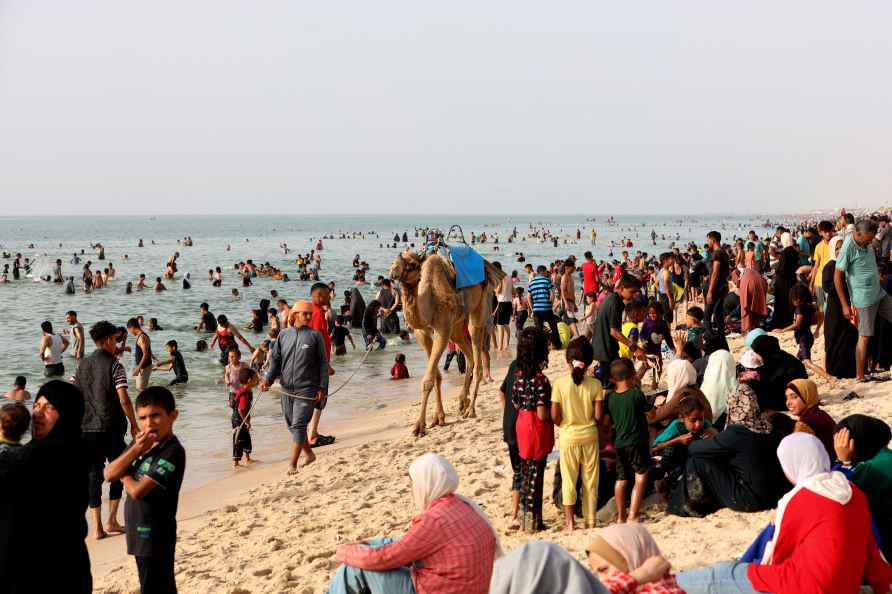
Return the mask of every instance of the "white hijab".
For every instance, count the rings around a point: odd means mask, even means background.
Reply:
[[[672,361],[667,368],[667,381],[668,389],[667,402],[672,402],[675,397],[685,388],[696,384],[697,376],[696,370],[688,360],[679,358]]]
[[[841,245],[845,238],[841,235],[836,235],[830,239],[829,243],[830,251],[830,261],[835,261],[841,248]]]
[[[774,537],[767,546],[763,558],[763,564],[771,564],[774,546],[782,529],[785,509],[799,491],[805,489],[844,505],[850,501],[852,494],[851,484],[842,472],[830,472],[831,466],[828,454],[821,441],[813,435],[802,432],[796,432],[784,438],[778,447],[777,454],[781,467],[789,481],[794,484],[794,488],[779,500],[776,516]]]
[[[701,386],[701,390],[706,397],[712,409],[713,418],[717,418],[727,410],[727,403],[728,397],[738,386],[736,371],[736,362],[730,352],[726,350],[718,350],[710,354]]]
[[[780,237],[780,243],[783,248],[790,247],[793,245],[793,240],[792,236],[790,232],[783,232]]]
[[[498,535],[488,517],[475,502],[455,492],[459,484],[459,478],[457,472],[448,460],[434,453],[427,453],[416,459],[409,467],[409,474],[412,481],[412,490],[414,502],[419,513],[426,511],[435,500],[447,495],[452,494],[472,508],[487,524],[492,529],[496,543],[495,557],[499,558],[502,554]]]

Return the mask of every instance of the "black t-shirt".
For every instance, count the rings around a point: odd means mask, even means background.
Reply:
[[[509,444],[517,444],[516,429],[516,423],[517,411],[512,401],[513,389],[516,376],[516,371],[517,365],[516,361],[512,361],[508,368],[500,389],[506,398],[506,403],[503,414],[503,440]]]
[[[138,481],[144,476],[157,484],[143,499],[136,501],[128,496],[125,503],[125,517],[127,553],[136,556],[160,556],[174,552],[176,541],[176,516],[179,493],[183,478],[186,460],[185,451],[175,435],[171,435],[168,439],[135,460],[130,470],[130,475]]]
[[[331,334],[332,343],[337,347],[344,346],[346,338],[350,333],[349,329],[344,326],[335,326]]]
[[[724,250],[719,248],[712,253],[711,262],[713,267],[718,265],[718,276],[715,288],[717,290],[727,287],[728,281],[730,262],[727,254]],[[707,282],[707,291],[709,286],[709,282]],[[710,273],[713,271],[710,268]]]
[[[604,363],[613,362],[619,355],[619,342],[609,334],[612,327],[621,332],[622,324],[622,318],[625,307],[621,297],[616,293],[612,293],[603,303],[597,317],[593,334],[592,342],[595,360]]]
[[[217,323],[216,319],[212,313],[209,312],[202,315],[202,321],[204,325],[206,332],[216,332],[217,328]]]
[[[176,379],[184,380],[188,378],[188,374],[182,354],[177,350],[172,354],[173,364],[173,369]]]

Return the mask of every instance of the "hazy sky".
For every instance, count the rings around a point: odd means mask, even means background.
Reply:
[[[610,213],[785,212],[889,202],[892,185],[892,34],[892,2],[681,2],[368,1],[339,2],[188,0],[143,2],[78,0],[0,0],[0,214],[85,213]]]

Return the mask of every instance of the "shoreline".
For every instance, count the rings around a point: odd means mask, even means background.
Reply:
[[[231,471],[228,476],[201,480],[190,485],[184,484],[179,501],[177,518],[179,535],[183,530],[199,528],[202,520],[214,512],[229,507],[245,496],[270,483],[285,478],[291,442],[284,423],[281,427],[282,437],[262,450],[262,457],[256,459],[252,465]],[[336,443],[316,451],[318,461],[297,474],[295,480],[300,481],[320,466],[320,462],[343,450],[360,448],[410,435],[420,403],[420,375],[415,375],[409,379],[416,387],[414,400],[399,401],[371,414],[359,413],[338,417],[330,422],[322,422],[323,431],[337,436]],[[99,541],[87,540],[94,582],[99,582],[121,564],[132,563],[132,558],[126,553],[125,535],[111,535]],[[457,416],[457,396],[463,376],[459,374],[454,364],[451,372],[443,377],[443,405],[447,412],[447,427],[466,420]],[[515,344],[507,352],[493,352],[492,371],[495,383],[481,384],[477,402],[478,416],[483,395],[491,386],[499,386],[513,355]],[[432,393],[428,406],[428,416],[430,420],[434,398]],[[426,439],[439,428],[428,428],[428,436],[419,439]],[[271,390],[264,397],[278,397]],[[107,511],[107,499],[103,498],[103,509]]]

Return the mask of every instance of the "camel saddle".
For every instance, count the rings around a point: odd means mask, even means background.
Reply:
[[[484,262],[484,258],[473,248],[467,245],[455,243],[448,246],[448,251],[450,260],[455,270],[456,278],[456,288],[461,289],[477,285],[486,281],[486,272]]]

